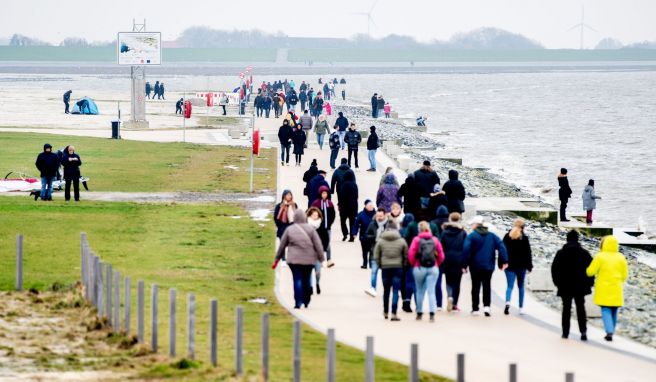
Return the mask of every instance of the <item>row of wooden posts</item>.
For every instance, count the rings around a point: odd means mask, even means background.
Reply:
[[[110,327],[115,332],[131,333],[131,278],[125,275],[123,286],[123,326],[120,325],[121,274],[108,263],[104,262],[90,250],[86,233],[81,233],[80,257],[81,265],[81,278],[84,288],[84,298],[95,307],[100,318],[106,318]],[[236,375],[240,376],[244,374],[243,349],[243,329],[244,319],[242,306],[236,306],[235,311],[235,350],[234,367]],[[187,295],[187,355],[192,361],[196,359],[195,335],[196,319],[196,301],[193,293]],[[269,313],[261,313],[261,365],[260,376],[265,381],[269,381]],[[213,366],[218,366],[217,328],[218,324],[218,300],[210,299],[210,324],[209,328],[210,342],[210,361]],[[177,291],[172,287],[169,291],[169,357],[176,357]],[[140,344],[145,344],[145,284],[143,280],[137,280],[137,339]],[[328,329],[326,349],[326,381],[332,382],[336,381],[336,344],[335,329]],[[299,320],[293,320],[293,382],[301,382],[301,325]],[[158,299],[159,287],[154,282],[151,286],[151,337],[150,346],[153,353],[158,351]],[[375,382],[375,369],[374,336],[366,336],[364,381]],[[23,234],[18,234],[16,240],[16,290],[20,292],[23,288]],[[419,382],[419,345],[413,342],[410,347],[410,364],[408,370],[408,381]],[[459,353],[457,357],[457,382],[465,382],[465,354]],[[517,364],[509,364],[509,382],[517,382]],[[574,373],[566,373],[565,382],[574,382]]]

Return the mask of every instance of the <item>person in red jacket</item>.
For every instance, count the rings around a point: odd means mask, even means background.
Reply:
[[[439,274],[439,268],[445,257],[440,241],[432,234],[429,223],[422,220],[419,224],[419,234],[412,241],[408,253],[408,260],[413,269],[413,273],[416,291],[415,295],[416,311],[416,319],[421,321],[423,314],[423,303],[426,293],[428,292],[430,319],[433,323],[436,309],[436,295],[434,292]]]

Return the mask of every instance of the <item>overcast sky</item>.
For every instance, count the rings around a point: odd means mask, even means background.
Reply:
[[[147,31],[162,31],[164,40],[174,40],[187,26],[202,25],[220,29],[247,29],[254,28],[274,32],[281,31],[291,36],[349,37],[356,33],[367,33],[366,16],[352,14],[369,10],[375,0],[241,0],[188,0],[180,1],[158,0],[99,0],[83,2],[71,2],[47,0],[21,0],[17,1],[3,1],[0,16],[0,37],[8,37],[14,33],[20,33],[56,43],[70,36],[84,37],[88,40],[114,40],[116,32],[131,30],[132,18],[147,19]],[[486,26],[496,27],[523,34],[542,43],[548,48],[579,48],[579,35],[577,31],[567,31],[581,20],[581,5],[585,3],[585,22],[597,31],[586,31],[586,47],[592,47],[603,37],[614,37],[625,43],[656,39],[656,0],[505,0],[379,0],[371,14],[377,26],[372,28],[371,36],[378,37],[393,33],[413,36],[421,40],[448,39],[452,34]]]

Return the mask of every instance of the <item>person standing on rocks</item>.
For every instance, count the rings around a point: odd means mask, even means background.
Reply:
[[[348,236],[349,238],[349,242],[353,242],[355,235],[353,232],[354,228],[358,205],[358,187],[355,181],[355,174],[351,171],[344,174],[344,181],[338,188],[338,206],[340,214],[340,223],[343,236],[342,241],[345,241]]]
[[[328,238],[330,238],[331,232],[331,228],[336,216],[335,209],[333,202],[329,198],[330,194],[330,190],[327,186],[323,185],[319,187],[319,198],[314,201],[311,206],[320,210],[323,217],[322,224],[327,233]],[[335,264],[331,259],[331,252],[329,244],[326,251],[327,257],[327,266],[331,267]]]
[[[361,268],[362,269],[367,269],[369,262],[369,256],[371,249],[371,244],[366,236],[367,230],[376,213],[374,203],[369,199],[365,200],[363,210],[359,212],[355,219],[355,223],[353,227],[352,235],[355,236],[359,234],[359,238],[361,246],[363,262]]]
[[[405,241],[399,233],[396,223],[390,222],[385,230],[381,235],[374,249],[374,259],[381,269],[383,286],[384,290],[383,295],[384,319],[388,319],[389,307],[390,289],[392,292],[392,312],[391,321],[401,321],[397,314],[399,292],[403,276],[403,267],[407,263],[408,247]]]
[[[570,221],[566,216],[566,210],[569,198],[571,198],[572,191],[569,185],[567,174],[568,172],[566,168],[561,168],[560,172],[558,176],[559,189],[560,211],[560,222],[566,222]]]
[[[340,140],[340,147],[343,151],[344,150],[345,146],[345,137],[349,124],[348,119],[344,116],[342,112],[338,112],[338,117],[335,122],[335,126],[338,130],[338,132]]]
[[[330,154],[330,165],[331,169],[335,170],[335,163],[338,156],[341,144],[341,139],[338,131],[338,127],[334,125],[334,131],[330,134],[329,138],[329,142],[328,142],[331,153]]]
[[[287,227],[294,223],[294,213],[298,208],[297,204],[294,201],[292,192],[289,190],[284,190],[281,198],[281,202],[276,205],[274,209],[274,222],[277,228],[276,235],[277,238],[281,238],[283,234]]]
[[[441,242],[445,255],[445,260],[440,268],[446,279],[447,303],[447,311],[461,312],[458,306],[460,287],[463,271],[467,266],[465,262],[463,251],[465,241],[467,236],[466,232],[460,223],[461,217],[460,213],[454,212],[449,215],[449,222],[444,225],[441,237]]]
[[[623,285],[628,277],[628,267],[626,259],[623,254],[619,251],[619,243],[616,237],[609,235],[602,239],[600,252],[595,255],[592,261],[586,270],[587,275],[591,277],[596,276],[594,292],[594,303],[601,307],[602,319],[606,334],[605,341],[612,341],[617,323],[617,319],[618,309],[624,305]]]
[[[380,237],[387,227],[388,223],[386,212],[383,208],[378,208],[374,218],[367,229],[366,235],[371,247],[375,248],[376,245]],[[372,297],[376,298],[377,277],[379,268],[378,264],[372,256],[370,260],[371,274],[371,281],[370,288],[365,289],[365,293]]]
[[[292,140],[294,131],[290,125],[288,120],[283,120],[283,123],[279,129],[278,134],[279,141],[281,145],[281,165],[284,166],[285,164],[289,165],[289,157]]]
[[[372,113],[372,118],[377,118],[378,114],[378,94],[376,93],[374,93],[371,99]]]
[[[312,289],[311,282],[311,275],[317,261],[322,263],[324,260],[323,248],[318,234],[315,229],[306,222],[305,213],[300,208],[294,212],[294,224],[285,231],[281,239],[272,268],[275,269],[279,261],[284,257],[286,252],[287,263],[292,273],[294,291],[295,309],[300,309],[303,305],[307,308],[311,300]]]
[[[348,151],[348,163],[351,167],[351,163],[352,155],[354,158],[355,169],[359,168],[358,159],[358,149],[360,144],[362,140],[361,134],[357,131],[354,123],[350,123],[350,127],[345,136],[344,140],[347,145]]]
[[[60,160],[58,155],[52,152],[52,146],[47,142],[43,147],[43,151],[37,157],[35,164],[40,173],[41,187],[40,197],[42,201],[52,201],[52,185],[60,166]]]
[[[518,218],[514,221],[513,228],[504,236],[503,241],[508,253],[508,267],[505,271],[507,283],[506,296],[504,314],[509,315],[510,304],[513,288],[516,279],[519,295],[519,314],[523,316],[524,296],[525,292],[524,285],[526,274],[531,272],[533,267],[531,247],[528,236],[524,233],[525,225],[525,219]]]
[[[325,136],[329,131],[329,126],[326,120],[325,116],[321,115],[317,120],[314,127],[314,130],[320,150],[322,150],[323,145]],[[331,165],[332,166],[335,164]]]
[[[595,183],[593,179],[590,179],[582,194],[583,208],[586,212],[586,224],[592,224],[593,222],[592,218],[593,210],[596,209],[596,200],[602,199],[600,198],[602,197],[596,196],[594,186]]]
[[[439,267],[444,260],[444,253],[440,242],[431,232],[429,224],[425,220],[419,223],[419,235],[413,239],[408,252],[408,258],[409,264],[413,266],[413,275],[415,282],[416,294],[415,292],[416,314],[416,319],[421,321],[423,314],[423,304],[426,293],[428,293],[430,321],[434,323],[436,309],[437,307],[435,289],[439,273]]]
[[[448,177],[449,175],[449,179],[442,188],[446,195],[447,201],[447,207],[450,213],[457,212],[461,214],[465,212],[464,200],[466,196],[465,188],[462,183],[459,179],[459,175],[458,171],[454,170],[449,170]]]
[[[472,315],[476,316],[480,315],[479,306],[481,285],[483,290],[483,309],[485,316],[491,317],[491,278],[494,271],[496,257],[498,251],[498,258],[499,268],[504,271],[508,266],[508,257],[506,248],[501,239],[493,233],[489,232],[482,216],[475,216],[470,223],[473,230],[466,238],[463,248],[465,262],[468,266],[471,274],[472,286]]]
[[[375,172],[376,170],[376,152],[380,145],[380,141],[378,136],[376,132],[376,127],[371,125],[370,129],[370,133],[368,137],[367,142],[368,157],[370,164],[370,168],[366,171]]]
[[[592,261],[592,257],[589,252],[582,247],[579,242],[579,235],[577,231],[572,230],[567,233],[567,242],[555,255],[551,268],[551,273],[553,282],[557,289],[557,295],[562,299],[562,338],[566,339],[569,337],[572,301],[573,299],[576,305],[576,314],[582,341],[587,341],[587,319],[585,307],[585,296],[591,294],[591,288],[594,283],[594,278],[590,277],[586,274],[586,270]]]

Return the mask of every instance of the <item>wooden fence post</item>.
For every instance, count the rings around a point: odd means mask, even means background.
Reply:
[[[457,354],[457,382],[465,382],[465,354],[461,353]]]
[[[106,295],[105,300],[105,314],[108,320],[110,326],[113,326],[112,319],[112,312],[113,314],[112,305],[112,288],[113,268],[111,264],[107,264],[106,271],[106,287],[105,291]]]
[[[114,313],[113,326],[113,331],[117,333],[120,331],[120,281],[121,279],[120,272],[116,271],[114,273],[114,308],[113,315]]]
[[[293,382],[301,382],[301,326],[300,322],[297,318],[293,324]]]
[[[235,367],[236,375],[240,377],[243,373],[243,331],[243,306],[237,306],[236,309],[235,334]]]
[[[327,367],[327,382],[335,382],[336,356],[336,350],[335,329],[331,328],[327,332]]]
[[[188,296],[188,310],[187,321],[188,343],[188,357],[193,360],[195,359],[195,295],[190,293]]]
[[[130,334],[131,322],[131,281],[130,277],[126,276],[124,280],[125,285],[124,290],[124,330],[127,336],[131,335]]]
[[[105,271],[106,265],[101,261],[99,261],[99,276],[98,280],[99,280],[97,287],[98,305],[98,316],[103,318],[104,314],[105,302],[105,281],[104,283]]]
[[[261,318],[261,370],[262,380],[265,382],[269,380],[269,331],[270,327],[269,320],[269,313],[262,313]]]
[[[215,368],[218,364],[217,338],[218,314],[218,302],[215,298],[210,301],[210,361]]]
[[[156,353],[158,349],[158,287],[156,283],[153,283],[151,287],[151,347],[153,352]]]
[[[510,382],[517,382],[517,365],[513,363],[514,364],[510,364],[509,369],[509,378]]]
[[[411,358],[409,372],[409,382],[419,382],[418,356],[418,344],[414,343],[411,346]]]
[[[566,372],[565,378],[566,382],[575,382],[574,373],[568,372],[567,374]]]
[[[176,328],[177,324],[176,313],[176,288],[170,288],[169,291],[169,357],[176,357]]]
[[[138,281],[137,302],[137,324],[138,342],[142,344],[144,343],[144,283],[143,279]]]
[[[99,313],[100,309],[99,307],[100,305],[99,300],[100,296],[100,288],[101,270],[101,266],[99,257],[94,255],[93,260],[94,258],[94,284],[92,287],[92,295],[93,303]]]
[[[80,275],[82,283],[86,290],[87,284],[87,268],[86,270],[87,260],[85,254],[85,248],[87,239],[87,235],[85,232],[81,232],[80,237],[80,265],[81,273]]]
[[[23,235],[19,233],[16,237],[16,272],[15,287],[16,291],[22,291],[23,287]]]
[[[374,336],[366,336],[366,343],[365,376],[365,382],[375,382],[375,373],[374,350]]]

